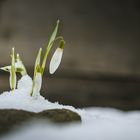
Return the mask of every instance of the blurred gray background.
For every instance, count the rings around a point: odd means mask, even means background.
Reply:
[[[16,50],[21,56],[27,68],[30,75],[32,75],[36,55],[40,46],[45,50],[45,46],[44,45],[48,39],[53,29],[57,19],[60,19],[60,27],[59,34],[65,38],[66,44],[61,65],[57,72],[53,75],[49,75],[47,67],[43,81],[42,94],[48,99],[53,102],[58,101],[59,103],[71,105],[76,107],[97,106],[105,106],[114,107],[127,110],[132,109],[140,109],[140,40],[140,0],[61,0],[0,0],[0,66],[4,66],[10,64],[10,56],[11,48],[15,45]],[[9,89],[9,85],[8,78],[9,74],[1,71],[0,74],[0,92]]]

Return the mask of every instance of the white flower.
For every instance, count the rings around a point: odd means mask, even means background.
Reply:
[[[62,58],[63,50],[62,48],[57,48],[55,52],[52,57],[52,58],[50,62],[49,69],[50,74],[52,74],[56,71],[60,64]]]
[[[14,63],[15,70],[16,72],[20,72],[22,75],[22,76],[27,74],[26,70],[21,60],[20,59],[19,54],[17,54],[17,58],[15,64]],[[1,67],[0,69],[6,71],[6,72],[10,72],[11,70],[11,65],[9,66]]]

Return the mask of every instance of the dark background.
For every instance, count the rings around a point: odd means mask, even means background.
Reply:
[[[126,110],[134,109],[140,109],[140,32],[140,0],[0,0],[0,66],[4,66],[10,64],[10,56],[11,48],[15,45],[16,50],[21,56],[27,68],[30,75],[33,75],[33,68],[37,52],[40,46],[45,50],[44,45],[48,39],[56,22],[59,18],[61,23],[59,33],[64,36],[66,43],[64,54],[61,65],[57,72],[51,76],[48,72],[47,68],[43,80],[42,94],[48,99],[53,102],[58,101],[59,103],[72,105],[76,107],[97,106],[101,106],[114,107]],[[9,83],[8,78],[9,74],[1,71],[0,74],[0,92],[9,89]]]

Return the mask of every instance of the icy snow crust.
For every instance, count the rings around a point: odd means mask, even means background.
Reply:
[[[55,125],[48,122],[31,122],[24,126],[20,129],[14,133],[9,135],[2,138],[0,138],[0,140],[23,140],[28,139],[39,140],[37,139],[46,140],[140,140],[140,111],[126,112],[120,111],[115,109],[107,108],[89,108],[82,110],[75,109],[74,107],[68,106],[64,106],[57,103],[52,103],[45,99],[38,93],[36,96],[32,97],[31,98],[30,94],[32,83],[32,79],[28,76],[24,76],[18,83],[18,88],[13,93],[12,91],[6,92],[0,95],[0,109],[21,109],[33,112],[38,112],[49,109],[60,108],[64,108],[69,109],[76,112],[80,114],[82,118],[82,124],[75,124],[60,126]]]

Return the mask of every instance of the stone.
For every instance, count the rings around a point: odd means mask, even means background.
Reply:
[[[72,111],[67,109],[52,109],[43,111],[38,113],[30,112],[22,110],[10,109],[1,109],[0,112],[0,135],[4,134],[8,132],[14,128],[15,127],[20,127],[23,123],[28,121],[32,119],[42,119],[47,121],[48,123],[48,119],[50,122],[57,123],[66,123],[77,122],[81,122],[81,118],[80,115],[75,112]]]

